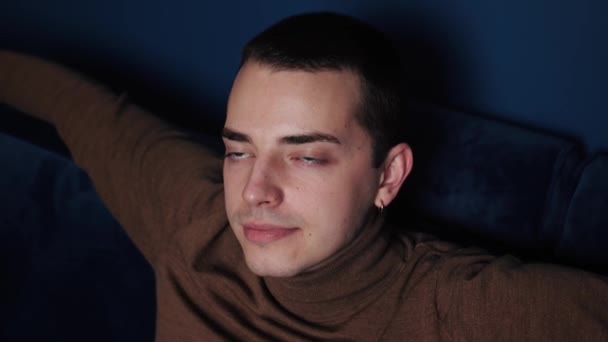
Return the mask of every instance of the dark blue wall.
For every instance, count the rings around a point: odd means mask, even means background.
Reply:
[[[179,112],[192,119],[207,112],[221,122],[224,105],[237,65],[240,48],[255,33],[284,16],[305,11],[330,10],[352,14],[367,20],[388,31],[403,47],[409,64],[416,97],[429,99],[437,103],[486,114],[579,138],[592,150],[608,148],[608,115],[604,100],[608,93],[608,2],[601,0],[560,1],[540,0],[489,1],[485,0],[335,1],[284,1],[274,0],[244,1],[226,0],[219,2],[192,0],[177,1],[141,0],[136,1],[102,0],[73,1],[17,0],[0,3],[0,46],[34,52],[69,64],[128,91],[171,116],[180,117]]]

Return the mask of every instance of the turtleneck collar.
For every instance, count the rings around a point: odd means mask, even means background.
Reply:
[[[346,247],[321,267],[310,272],[287,278],[278,278],[268,277],[264,279],[269,291],[282,306],[291,313],[311,322],[320,323],[324,322],[329,323],[338,322],[345,319],[361,310],[383,292],[403,269],[404,252],[383,228],[384,222],[383,215],[372,214],[355,239]]]

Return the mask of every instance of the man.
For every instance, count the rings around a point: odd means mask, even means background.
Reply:
[[[398,139],[398,120],[402,110],[398,58],[383,35],[354,19],[336,14],[310,14],[287,18],[254,38],[245,48],[242,64],[230,95],[223,137],[226,148],[221,182],[222,163],[192,138],[102,87],[63,68],[34,58],[8,52],[0,53],[0,99],[55,126],[76,160],[92,178],[102,198],[155,269],[157,284],[157,341],[259,340],[514,340],[599,340],[608,339],[608,282],[599,276],[548,265],[524,265],[512,257],[495,258],[479,250],[461,247],[388,227],[384,222],[384,208],[391,203],[413,166],[412,150]]]

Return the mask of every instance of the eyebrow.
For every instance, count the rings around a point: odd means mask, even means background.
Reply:
[[[279,143],[283,144],[292,145],[296,145],[319,142],[325,142],[337,144],[341,144],[340,140],[336,137],[330,134],[323,133],[319,132],[311,132],[308,133],[293,135],[284,136],[279,139]],[[224,127],[222,131],[222,137],[226,138],[226,139],[238,142],[252,143],[252,139],[247,135],[243,133]]]

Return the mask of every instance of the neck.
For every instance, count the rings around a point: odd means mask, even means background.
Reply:
[[[401,269],[403,253],[383,229],[384,220],[382,216],[375,213],[369,217],[357,236],[348,246],[325,262],[317,269],[290,278],[276,278],[268,277],[264,279],[265,283],[275,299],[286,309],[292,313],[309,321],[318,322],[338,321],[356,313],[381,294],[383,289],[389,285]]]

